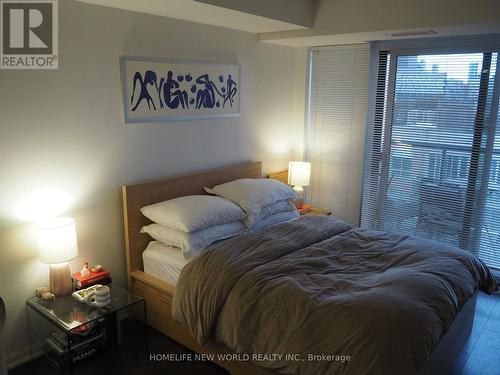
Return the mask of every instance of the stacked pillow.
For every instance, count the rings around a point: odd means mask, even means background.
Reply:
[[[207,192],[224,198],[233,202],[239,206],[246,214],[244,221],[245,225],[253,230],[258,230],[276,224],[298,218],[299,214],[293,202],[297,197],[296,192],[287,185],[279,181],[272,179],[240,179],[210,188],[204,188]]]
[[[141,208],[142,214],[154,222],[142,228],[140,233],[147,233],[154,239],[170,247],[179,248],[188,260],[197,255],[214,242],[234,236],[248,229],[259,230],[277,224],[298,218],[299,214],[293,202],[296,197],[295,191],[285,184],[273,179],[240,179],[205,189],[210,195],[194,195],[181,197],[150,205]]]
[[[147,233],[156,240],[170,246],[179,248],[184,254],[185,258],[189,259],[197,255],[212,243],[238,234],[247,229],[242,222],[246,215],[244,211],[234,203],[225,199],[216,196],[202,195],[194,195],[181,197],[154,204],[141,208],[141,213],[155,223],[142,228],[140,233]]]

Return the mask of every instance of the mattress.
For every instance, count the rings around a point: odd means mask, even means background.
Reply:
[[[175,286],[183,268],[189,261],[186,261],[180,249],[167,246],[157,241],[151,241],[142,255],[144,268],[144,272],[158,278]]]

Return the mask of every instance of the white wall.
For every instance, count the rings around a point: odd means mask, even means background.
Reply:
[[[33,235],[34,207],[76,217],[80,255],[71,265],[73,272],[79,270],[82,262],[99,263],[110,269],[115,284],[125,284],[125,270],[120,185],[250,160],[263,160],[265,173],[285,168],[288,161],[301,155],[305,82],[305,50],[258,43],[253,34],[91,5],[66,0],[60,2],[60,58],[58,71],[0,71],[0,294],[7,304],[6,353],[12,353],[27,345],[26,322],[23,303],[36,287],[48,284],[48,267],[39,262]],[[119,56],[123,54],[223,61],[241,64],[241,118],[125,126],[122,122],[121,89],[119,71]],[[64,193],[65,199],[58,194],[48,198],[43,194],[54,190]]]

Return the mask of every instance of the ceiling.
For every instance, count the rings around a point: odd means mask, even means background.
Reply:
[[[217,26],[249,32],[258,33],[298,30],[305,29],[312,26],[316,10],[316,0],[217,0],[92,0],[77,0],[82,2],[167,17]]]
[[[436,2],[435,0],[399,1],[396,7],[394,0],[361,0],[353,1],[331,0],[76,0],[82,2],[167,17],[248,32],[258,34],[259,41],[297,47],[360,43],[377,40],[500,33],[500,0],[445,0]],[[450,12],[450,3],[454,4]]]

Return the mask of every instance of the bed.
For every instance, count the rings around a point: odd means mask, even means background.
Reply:
[[[180,281],[180,292],[176,295],[178,275],[182,269],[188,269],[201,275],[198,262],[192,261],[188,265],[181,262],[166,272],[161,270],[151,271],[153,263],[162,264],[159,260],[164,252],[153,249],[148,236],[139,233],[141,227],[150,223],[140,212],[140,208],[146,205],[186,195],[204,194],[203,187],[215,185],[241,178],[257,178],[262,176],[260,162],[253,162],[171,178],[165,180],[128,186],[123,187],[123,200],[127,269],[131,291],[146,299],[148,310],[148,324],[180,343],[198,353],[213,354],[236,354],[229,346],[213,341],[213,337],[207,333],[193,336],[196,331],[176,322],[182,320],[182,310],[179,306],[186,305],[186,314],[190,304],[180,298],[189,288],[188,283]],[[445,333],[438,337],[438,341],[432,348],[432,353],[427,353],[425,364],[417,366],[419,374],[444,374],[449,372],[457,355],[470,334],[474,315],[477,291],[473,288],[464,300]],[[213,360],[233,374],[274,374],[274,369],[258,366],[250,361],[228,361],[216,356]],[[309,218],[310,222],[297,221],[295,231],[304,229],[304,235],[296,238],[298,242],[315,228],[325,224],[324,233],[340,225],[332,219],[328,222],[314,222],[315,218]],[[340,237],[347,233],[352,237],[352,229],[345,227],[332,234],[329,238]],[[276,369],[280,372],[302,372],[291,367]],[[176,299],[174,310],[176,321],[172,316],[172,302]],[[287,237],[286,228],[281,228],[284,232],[280,241]],[[364,233],[357,233],[356,236],[363,237]],[[186,315],[185,319],[189,322],[190,316]],[[223,241],[227,244],[235,240]],[[149,272],[144,272],[145,267]]]
[[[151,241],[142,255],[144,272],[168,283],[174,286],[176,285],[182,270],[188,262],[177,248],[167,246],[158,241]]]

